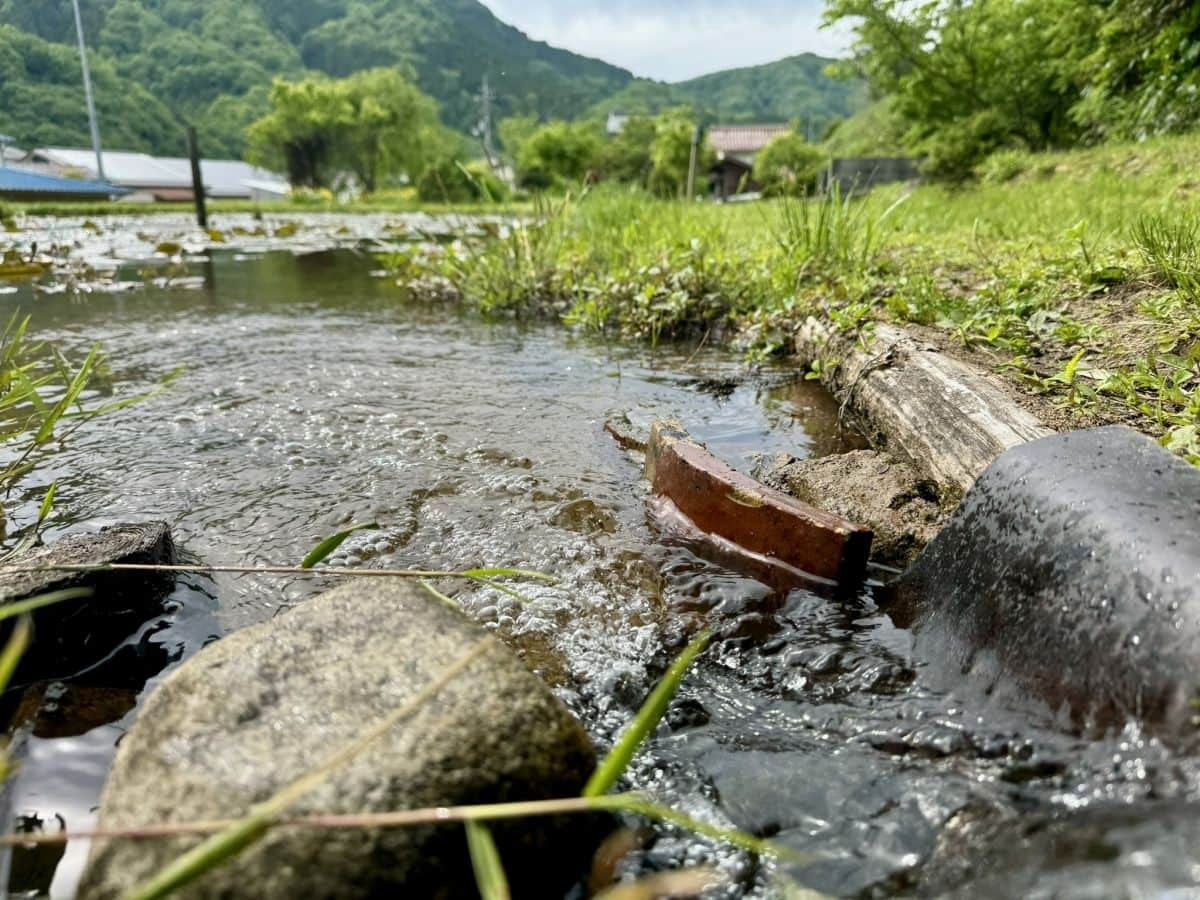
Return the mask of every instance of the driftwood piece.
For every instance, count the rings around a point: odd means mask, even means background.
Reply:
[[[920,343],[898,327],[877,324],[873,340],[865,343],[855,336],[836,332],[820,321],[809,318],[796,336],[795,351],[806,363],[821,361],[822,380],[840,401],[867,425],[873,445],[908,461],[933,480],[964,493],[1004,450],[1053,434],[1030,413],[1015,404],[989,376]]]

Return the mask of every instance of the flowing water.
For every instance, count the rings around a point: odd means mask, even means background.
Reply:
[[[691,676],[630,779],[696,816],[748,829],[817,855],[815,862],[785,873],[826,894],[1090,897],[1184,897],[1200,879],[1200,828],[1185,802],[1195,794],[1196,766],[1133,730],[1097,742],[1073,736],[1049,710],[1004,707],[970,691],[951,697],[924,688],[908,637],[875,604],[876,581],[847,597],[821,585],[773,588],[653,512],[639,462],[603,432],[605,419],[622,416],[643,430],[656,418],[676,417],[730,463],[748,470],[756,453],[824,454],[862,445],[839,427],[833,401],[786,366],[756,368],[717,348],[613,346],[554,325],[485,320],[443,305],[405,301],[388,281],[371,275],[371,257],[321,245],[299,255],[269,247],[214,251],[182,281],[125,290],[137,267],[121,260],[88,292],[33,295],[26,285],[0,299],[33,312],[36,332],[79,354],[98,339],[109,355],[111,387],[121,396],[144,390],[182,366],[164,394],[99,420],[72,437],[10,502],[9,514],[28,521],[51,479],[69,516],[51,534],[131,520],[165,519],[188,556],[213,564],[294,564],[321,539],[353,521],[379,521],[382,530],[356,534],[331,561],[347,565],[460,569],[480,565],[512,565],[555,573],[558,586],[526,586],[527,606],[491,590],[453,586],[467,613],[505,638],[560,694],[604,746],[629,718],[671,657],[701,623],[716,631],[714,646]],[[14,812],[47,828],[87,828],[117,743],[136,717],[139,698],[203,644],[300,603],[323,585],[315,579],[222,576],[182,578],[164,609],[103,663],[26,689],[28,716],[12,798]],[[659,833],[625,862],[631,872],[714,861],[731,880],[730,895],[763,896],[782,871],[686,834]],[[10,885],[70,897],[87,850],[78,840],[60,852],[17,854]]]

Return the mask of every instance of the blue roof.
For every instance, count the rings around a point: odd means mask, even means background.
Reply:
[[[104,182],[80,180],[60,177],[19,169],[4,167],[0,169],[0,195],[7,193],[45,193],[51,195],[67,195],[105,197],[129,193],[129,189],[115,186]]]

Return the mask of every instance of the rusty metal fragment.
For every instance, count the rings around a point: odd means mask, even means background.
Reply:
[[[815,576],[841,582],[862,578],[868,560],[872,538],[872,531],[838,516],[824,511],[764,485],[728,466],[674,425],[659,422],[654,424],[646,458],[646,473],[655,493],[666,497],[702,531],[722,537],[751,552],[772,558]]]

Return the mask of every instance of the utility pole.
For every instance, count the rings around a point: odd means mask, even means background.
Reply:
[[[104,170],[99,130],[93,95],[90,72],[79,4],[79,0],[72,0],[81,62],[85,95],[93,147],[96,156],[98,180],[102,182],[108,181]]]
[[[687,198],[690,202],[695,196],[695,188],[700,145],[703,131],[701,126],[697,125],[694,131],[691,147],[687,185]]]
[[[484,74],[480,96],[481,116],[476,132],[481,140],[486,159],[490,167],[494,172],[497,168],[497,158],[494,147],[492,118],[493,120],[492,103],[495,97],[491,89],[488,76]]]

